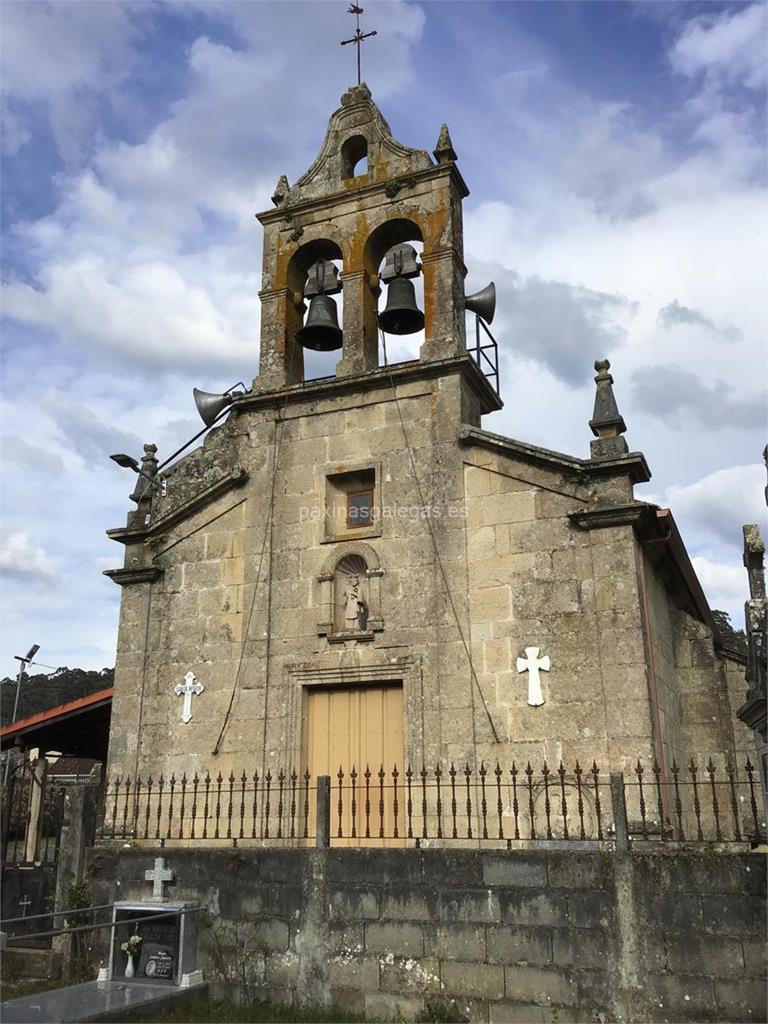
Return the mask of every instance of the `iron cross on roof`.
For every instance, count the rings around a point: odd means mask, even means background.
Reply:
[[[361,85],[361,45],[364,40],[377,34],[376,29],[366,33],[361,32],[359,19],[360,15],[364,13],[364,9],[356,4],[351,4],[347,13],[354,14],[356,18],[356,28],[355,35],[351,38],[343,41],[339,44],[343,46],[353,42],[357,48],[357,84]]]

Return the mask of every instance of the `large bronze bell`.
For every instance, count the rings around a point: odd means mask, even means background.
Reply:
[[[343,348],[343,332],[339,326],[336,303],[329,295],[319,294],[311,298],[305,325],[297,333],[297,338],[303,347],[317,351],[333,351]]]
[[[424,314],[416,305],[415,289],[411,280],[403,277],[396,277],[389,282],[386,307],[378,316],[379,327],[386,333],[396,335],[404,335],[416,333],[424,328]]]

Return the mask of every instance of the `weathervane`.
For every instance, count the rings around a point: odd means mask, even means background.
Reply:
[[[377,34],[376,29],[366,33],[361,32],[359,19],[360,15],[364,13],[364,9],[356,4],[351,4],[347,13],[356,15],[356,30],[355,35],[351,38],[343,41],[339,44],[343,46],[353,42],[357,48],[357,84],[361,85],[361,45],[362,41]]]

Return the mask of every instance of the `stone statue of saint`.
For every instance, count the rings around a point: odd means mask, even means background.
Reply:
[[[345,608],[344,621],[346,630],[357,630],[362,628],[361,624],[365,607],[361,599],[360,588],[360,576],[355,574],[350,576],[345,590],[343,595]]]

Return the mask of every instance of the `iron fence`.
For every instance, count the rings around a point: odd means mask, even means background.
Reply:
[[[294,770],[287,772],[281,769],[273,773],[269,770],[263,774],[231,771],[228,776],[210,773],[164,777],[131,780],[120,776],[107,786],[102,837],[151,841],[162,845],[182,841],[229,841],[235,846],[244,841],[294,841],[314,839],[314,812],[310,794],[311,774],[306,770],[301,776]]]
[[[719,768],[711,756],[701,768],[692,758],[682,769],[674,759],[668,774],[664,774],[655,760],[648,771],[638,759],[629,779],[625,779],[630,832],[636,839],[687,842],[763,842],[766,834],[765,806],[755,768],[747,758],[741,777],[735,765],[726,760]]]
[[[604,844],[614,839],[617,813],[625,817],[630,841],[669,843],[758,843],[766,833],[760,784],[749,759],[741,770],[727,761],[718,767],[711,757],[701,768],[693,759],[682,769],[674,761],[667,773],[655,761],[648,767],[639,761],[622,777],[623,803],[618,810],[611,792],[611,776],[593,761],[590,767],[542,764],[538,769],[527,763],[399,768],[342,766],[331,776],[315,777],[306,769],[187,775],[141,779],[115,778],[107,788],[101,838],[163,846],[196,843],[215,845],[309,845],[311,841],[341,846],[491,845],[509,848],[534,842]]]

